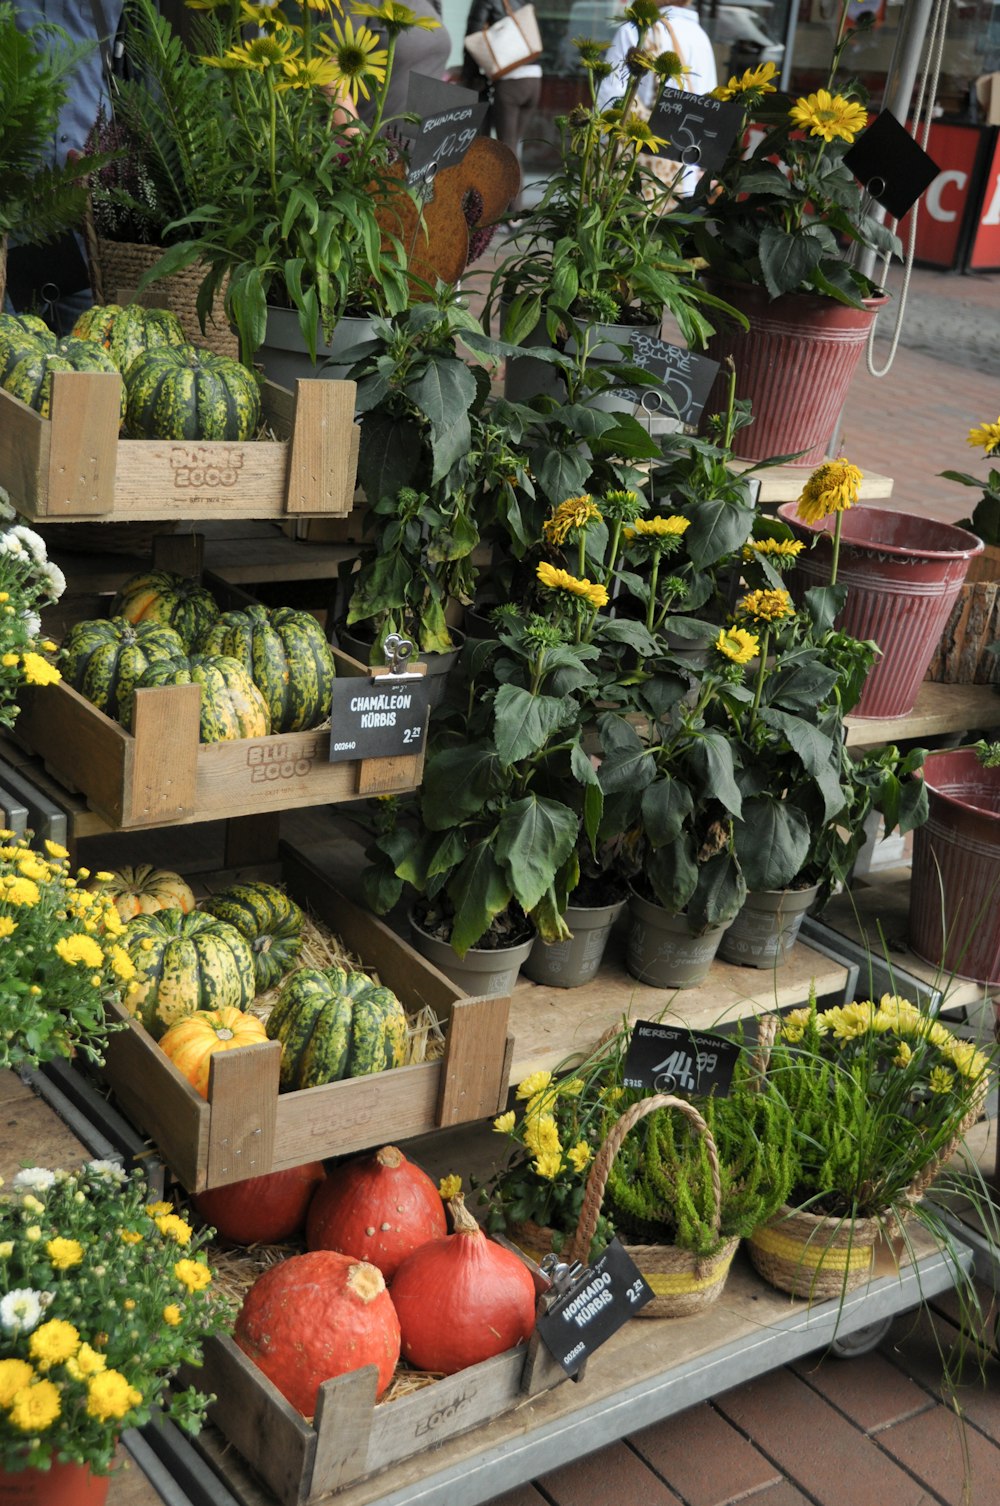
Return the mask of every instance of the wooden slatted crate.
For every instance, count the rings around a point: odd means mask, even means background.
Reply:
[[[240,442],[119,439],[121,377],[114,373],[54,372],[50,418],[44,418],[12,394],[0,389],[0,480],[19,510],[34,521],[134,522],[160,520],[257,519],[313,515],[344,518],[353,508],[360,432],[354,421],[356,383],[315,379],[298,381],[296,394],[267,381],[262,388],[265,422],[277,437]]]
[[[162,1158],[190,1193],[267,1173],[492,1116],[505,1107],[512,1044],[507,1035],[511,997],[468,997],[391,929],[338,891],[310,860],[285,844],[282,849],[283,878],[289,893],[323,922],[401,1001],[409,1014],[428,1006],[446,1030],[446,1050],[441,1059],[299,1091],[278,1093],[281,1043],[271,1041],[212,1056],[208,1100],[201,1099],[144,1028],[135,1023],[111,1035],[102,1072],[126,1116],[155,1142]]]
[[[203,744],[198,737],[200,686],[174,685],[137,690],[132,734],[63,682],[48,686],[26,688],[14,732],[21,746],[41,757],[52,776],[69,790],[81,793],[90,807],[114,828],[124,830],[259,814],[321,803],[334,803],[415,789],[423,776],[423,754],[329,763],[330,729]],[[334,648],[338,676],[367,677],[370,669]]]

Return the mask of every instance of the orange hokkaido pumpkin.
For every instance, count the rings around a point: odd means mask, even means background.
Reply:
[[[202,1097],[207,1099],[211,1056],[218,1051],[234,1049],[268,1040],[264,1024],[257,1017],[232,1007],[222,1007],[211,1011],[197,1011],[174,1023],[161,1037],[159,1045],[182,1074]]]

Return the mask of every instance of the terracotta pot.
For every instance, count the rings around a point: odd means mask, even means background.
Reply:
[[[972,559],[984,549],[980,539],[955,526],[914,515],[861,505],[844,512],[837,582],[847,587],[847,601],[836,625],[858,639],[873,639],[882,653],[868,675],[855,715],[874,718],[902,717],[910,713]],[[788,577],[791,590],[798,600],[808,588],[830,582],[834,515],[813,524],[804,524],[797,516],[797,502],[781,504],[778,515],[798,537],[816,546],[800,555],[796,570]]]
[[[982,768],[974,751],[965,749],[929,753],[921,772],[928,790],[930,813],[928,821],[915,831],[909,909],[909,943],[916,954],[948,974],[955,974],[994,986],[1000,983],[1000,768]]]
[[[102,1506],[108,1495],[110,1476],[93,1474],[87,1465],[73,1462],[56,1463],[48,1470],[31,1469],[10,1473],[0,1471],[0,1503],[4,1506]]]
[[[732,449],[739,458],[757,460],[804,451],[788,463],[808,469],[823,461],[874,318],[889,300],[885,295],[866,300],[863,309],[852,308],[822,295],[790,292],[772,301],[763,287],[709,280],[709,289],[743,313],[750,323],[748,332],[727,321],[709,338],[706,355],[721,363],[731,355],[736,367],[736,398],[750,398],[754,422],[736,434]],[[729,378],[723,364],[704,407],[706,417],[725,408]]]

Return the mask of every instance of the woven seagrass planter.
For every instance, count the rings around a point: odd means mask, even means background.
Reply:
[[[153,283],[144,294],[151,302],[168,309],[177,315],[188,341],[220,355],[239,358],[238,338],[231,331],[223,310],[221,297],[216,300],[212,313],[202,334],[196,307],[197,292],[207,270],[202,263],[197,262],[191,266]],[[91,270],[95,299],[105,303],[121,302],[120,294],[132,296],[143,274],[163,256],[164,247],[137,243],[117,242],[98,236]]]
[[[862,1285],[870,1278],[874,1259],[874,1249],[884,1226],[879,1218],[857,1219],[820,1216],[785,1206],[753,1232],[747,1240],[748,1253],[756,1270],[771,1285],[795,1296],[815,1300],[838,1297]]]

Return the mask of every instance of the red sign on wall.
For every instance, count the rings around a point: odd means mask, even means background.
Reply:
[[[1000,132],[998,132],[994,144],[992,156],[987,174],[983,196],[968,262],[969,268],[981,270],[1000,270]]]
[[[969,204],[969,192],[982,131],[981,127],[952,124],[933,124],[926,150],[942,169],[919,201],[919,212],[915,256],[917,261],[928,265],[951,269],[957,264],[960,239]],[[909,215],[899,223],[898,231],[905,248],[909,232]]]

